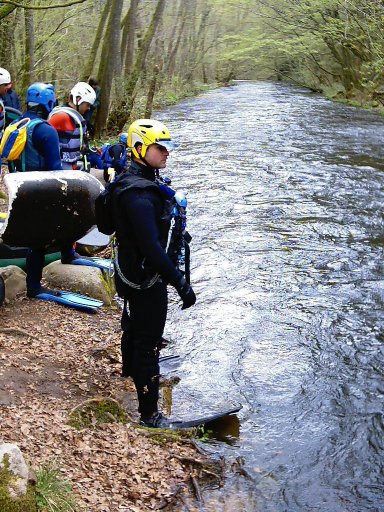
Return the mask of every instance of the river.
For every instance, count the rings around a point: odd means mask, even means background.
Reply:
[[[377,114],[332,102],[305,89],[278,83],[238,81],[231,87],[215,90],[158,113],[156,117],[165,122],[182,146],[172,154],[167,171],[174,187],[188,191],[188,228],[192,236],[192,283],[198,298],[195,307],[181,312],[175,297],[172,301],[165,335],[172,340],[167,352],[183,356],[176,373],[182,377],[173,394],[175,417],[242,403],[239,437],[232,443],[214,442],[208,449],[218,451],[230,459],[241,458],[248,477],[233,475],[222,489],[206,491],[201,510],[274,512],[289,511],[359,512],[384,510],[383,329],[384,282],[383,278],[384,122]]]

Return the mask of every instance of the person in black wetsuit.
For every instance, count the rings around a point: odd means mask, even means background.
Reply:
[[[142,425],[154,428],[166,428],[170,422],[158,409],[159,383],[159,351],[163,341],[162,337],[166,320],[168,302],[167,297],[167,284],[174,286],[183,302],[182,310],[188,308],[196,302],[195,293],[166,252],[173,200],[156,181],[159,169],[165,168],[169,152],[175,146],[165,125],[155,120],[145,119],[136,121],[128,129],[128,146],[131,150],[131,162],[127,172],[121,174],[116,181],[109,185],[112,197],[112,208],[116,231],[117,246],[115,262],[115,277],[117,292],[124,300],[124,308],[121,322],[123,333],[121,342],[122,358],[122,376],[132,376],[138,394],[140,421]]]

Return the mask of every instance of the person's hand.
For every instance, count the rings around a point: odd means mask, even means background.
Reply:
[[[179,295],[183,302],[182,310],[186,309],[194,305],[196,301],[196,296],[192,288],[186,281],[184,277],[182,277],[176,287],[176,289]]]

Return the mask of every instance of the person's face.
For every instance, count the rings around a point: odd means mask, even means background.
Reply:
[[[0,87],[0,96],[4,96],[8,90],[12,87],[12,83],[9,83],[5,84],[1,84]]]
[[[91,107],[90,103],[86,102],[82,102],[78,107],[78,112],[83,116],[89,111]]]
[[[164,147],[157,144],[151,144],[147,149],[145,156],[145,161],[152,167],[156,169],[161,169],[166,167],[169,154],[168,150]]]

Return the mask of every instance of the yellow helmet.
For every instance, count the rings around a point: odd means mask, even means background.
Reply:
[[[169,151],[175,149],[176,145],[171,139],[170,133],[167,127],[162,123],[158,121],[150,119],[140,119],[133,122],[128,129],[128,146],[136,158],[141,159],[145,158],[145,155],[149,146],[153,144],[157,144],[165,148]],[[138,143],[142,145],[141,155],[139,155],[135,146]]]

